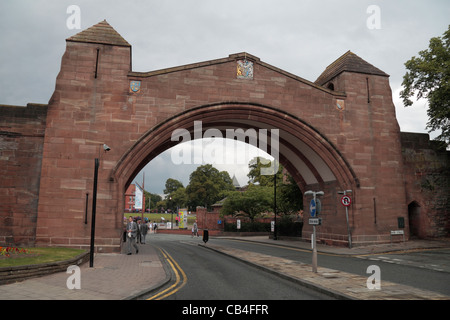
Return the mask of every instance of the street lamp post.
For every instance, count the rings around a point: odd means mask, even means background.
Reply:
[[[98,176],[99,162],[99,158],[95,158],[94,167],[94,173],[93,192],[92,213],[91,224],[91,228],[90,251],[90,267],[92,268],[94,264],[95,234],[95,228],[96,212],[97,192]],[[111,150],[111,148],[105,144],[103,144],[103,148],[105,153]],[[99,155],[101,154],[99,149]]]
[[[98,173],[99,163],[99,159],[95,157],[94,181],[93,188],[93,197],[92,210],[91,229],[90,250],[90,266],[92,269],[94,262],[94,254],[95,232],[95,227],[96,211],[97,191]]]
[[[173,230],[173,209],[171,204],[171,230]],[[172,198],[173,197],[169,197],[170,203],[172,199]]]
[[[277,240],[277,210],[276,193],[276,178],[277,172],[275,172],[274,175],[274,218],[275,216],[274,225],[274,233],[273,240]]]
[[[313,233],[312,246],[313,250],[312,261],[312,271],[317,274],[317,256],[316,237],[316,225],[313,225]],[[317,196],[321,196],[325,195],[323,191],[316,192],[312,191],[307,191],[306,193],[305,191],[305,196],[308,195],[312,195],[314,200],[314,203],[317,203],[316,198]],[[317,204],[315,208],[314,207],[314,212],[316,212],[317,208]],[[316,213],[314,213],[315,217]]]

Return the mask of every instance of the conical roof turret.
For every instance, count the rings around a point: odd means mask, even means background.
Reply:
[[[93,26],[78,33],[73,36],[69,37],[66,41],[78,42],[93,43],[121,46],[131,47],[131,45],[105,20]]]

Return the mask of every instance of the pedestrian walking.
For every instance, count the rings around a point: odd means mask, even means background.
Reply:
[[[137,219],[137,233],[136,242],[138,243],[142,243],[141,238],[141,220],[139,219]]]
[[[198,229],[197,220],[195,220],[195,221],[192,228],[192,236],[193,238],[195,234],[198,238],[199,235],[198,234]]]
[[[150,221],[148,223],[148,233],[152,233],[153,231],[153,223],[154,222]]]
[[[127,234],[127,243],[128,241],[127,250],[127,255],[131,255],[132,253],[132,245],[135,249],[137,255],[139,251],[139,249],[136,243],[136,238],[138,230],[138,226],[137,226],[136,222],[134,222],[132,217],[130,215],[129,221],[126,228]]]
[[[141,244],[145,244],[146,242],[146,236],[148,231],[148,227],[147,223],[143,222],[140,226],[140,231],[141,237],[140,242]]]

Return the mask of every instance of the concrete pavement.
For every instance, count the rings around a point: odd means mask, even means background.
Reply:
[[[164,266],[157,249],[149,244],[139,246],[139,254],[128,255],[124,254],[95,254],[94,259],[94,267],[90,268],[88,263],[83,264],[80,268],[81,289],[68,289],[67,282],[72,273],[61,272],[24,281],[0,286],[0,300],[112,300],[133,299],[148,291],[159,287],[170,281],[170,277],[166,274]]]
[[[11,284],[0,286],[0,300],[114,300],[139,298],[143,294],[153,291],[170,281],[170,271],[165,267],[166,263],[159,250],[150,244],[140,245],[139,255],[111,254],[95,254],[94,268],[90,268],[88,263],[81,266],[81,289],[68,289],[66,282],[71,274],[62,272]],[[319,267],[317,274],[311,272],[311,265],[280,258],[274,259],[270,256],[216,245],[208,243],[205,247],[241,260],[265,270],[335,296],[342,299],[360,299],[369,300],[386,299],[391,300],[402,299],[450,299],[450,297],[427,291],[383,281],[381,290],[368,290],[366,284],[367,278],[339,271]],[[405,243],[360,247],[351,249],[318,245],[318,252],[341,255],[360,255],[412,250],[421,250],[435,248],[450,248],[450,241],[410,241]],[[247,241],[253,241],[305,249],[310,249],[310,243],[297,241],[271,240],[266,237],[232,238]]]

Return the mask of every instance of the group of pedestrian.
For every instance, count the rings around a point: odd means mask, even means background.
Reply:
[[[139,252],[139,248],[137,243],[144,244],[146,243],[146,236],[149,232],[157,233],[157,222],[153,223],[150,221],[142,221],[138,219],[136,221],[130,216],[126,225],[124,236],[124,239],[127,243],[127,255],[132,255],[132,247],[134,247],[137,255]],[[198,227],[196,219],[192,227],[192,237],[196,236],[199,237]]]
[[[127,243],[127,255],[132,255],[132,247],[134,247],[137,255],[139,251],[136,241],[141,244],[146,244],[146,236],[148,232],[153,230],[153,234],[157,232],[157,224],[150,221],[145,221],[137,220],[137,222],[130,216],[127,224],[125,230],[125,235],[124,239]]]

